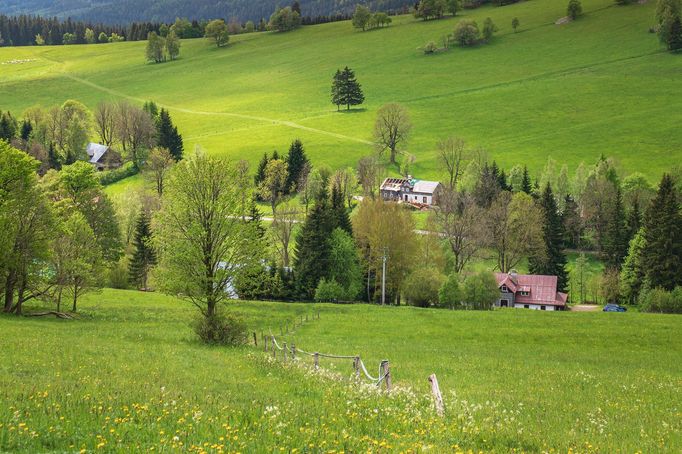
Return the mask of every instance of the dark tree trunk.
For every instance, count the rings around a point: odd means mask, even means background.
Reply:
[[[5,285],[4,312],[10,312],[12,308],[14,301],[14,290],[16,282],[16,270],[10,269],[7,276]]]

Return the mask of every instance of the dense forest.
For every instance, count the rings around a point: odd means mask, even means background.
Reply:
[[[227,19],[235,17],[244,22],[248,20],[258,21],[262,18],[268,18],[277,6],[287,6],[289,2],[282,2],[275,0],[124,0],[117,1],[106,0],[0,0],[0,14],[14,15],[25,14],[35,14],[65,18],[69,17],[78,20],[111,24],[125,24],[142,21],[159,22],[172,22],[177,17],[187,17],[191,19],[212,19],[218,17]],[[358,1],[354,0],[299,0],[303,17],[334,16],[339,14],[346,15],[352,13]],[[371,0],[365,3],[374,10],[395,11],[411,6],[415,3],[410,0]]]

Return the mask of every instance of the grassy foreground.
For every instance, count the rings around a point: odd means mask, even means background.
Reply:
[[[666,53],[648,30],[654,21],[655,1],[618,8],[611,0],[583,0],[584,18],[561,27],[553,23],[566,12],[566,0],[544,0],[463,11],[459,17],[422,23],[409,16],[398,17],[388,29],[365,32],[354,31],[349,22],[312,26],[284,34],[262,33],[234,36],[227,48],[217,49],[204,39],[183,41],[181,59],[158,65],[144,63],[144,42],[83,46],[0,48],[0,63],[23,59],[29,62],[0,65],[0,108],[18,113],[33,105],[52,106],[73,97],[93,107],[101,100],[129,99],[136,102],[152,99],[169,108],[185,139],[187,151],[200,144],[211,153],[257,161],[265,151],[285,151],[292,140],[300,136],[313,163],[326,163],[335,168],[356,164],[358,158],[371,152],[372,128],[377,109],[386,102],[400,102],[409,108],[415,128],[407,150],[418,158],[412,172],[423,179],[442,177],[436,158],[436,142],[452,134],[465,138],[472,147],[483,147],[505,168],[525,162],[533,174],[539,173],[550,155],[573,171],[582,160],[591,165],[602,153],[615,158],[625,172],[642,171],[654,182],[681,157],[682,137],[676,116],[682,106],[681,57]],[[426,56],[418,48],[451,32],[461,18],[477,19],[479,26],[488,15],[500,29],[490,45]],[[337,68],[348,65],[355,70],[368,99],[362,109],[339,113],[329,101],[331,78]],[[517,34],[510,28],[514,16],[522,23]]]
[[[113,451],[276,452],[442,451],[607,452],[678,452],[682,447],[682,317],[645,314],[561,313],[509,310],[482,313],[373,307],[239,302],[233,305],[256,331],[274,329],[297,316],[319,310],[322,318],[307,323],[286,339],[305,349],[344,354],[361,354],[372,373],[381,358],[390,358],[397,391],[389,396],[348,380],[352,372],[348,361],[322,361],[323,372],[311,372],[308,359],[287,366],[251,346],[237,349],[207,347],[196,343],[188,326],[194,311],[182,302],[157,294],[109,290],[86,297],[79,321],[1,317],[0,324],[6,348],[0,359],[0,450],[25,452],[95,450]],[[427,375],[437,372],[446,401],[446,417],[435,417],[428,395]]]

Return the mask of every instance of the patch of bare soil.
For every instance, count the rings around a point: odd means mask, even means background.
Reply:
[[[566,16],[559,19],[554,23],[557,25],[562,25],[571,22],[571,18],[567,16]]]

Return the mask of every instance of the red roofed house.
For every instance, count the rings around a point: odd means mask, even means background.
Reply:
[[[535,275],[523,275],[512,271],[509,273],[495,273],[498,286],[500,290],[500,297],[495,304],[498,307],[509,307],[551,311],[556,310],[565,310],[568,295],[565,293],[557,292],[557,282],[558,280],[556,276]]]

